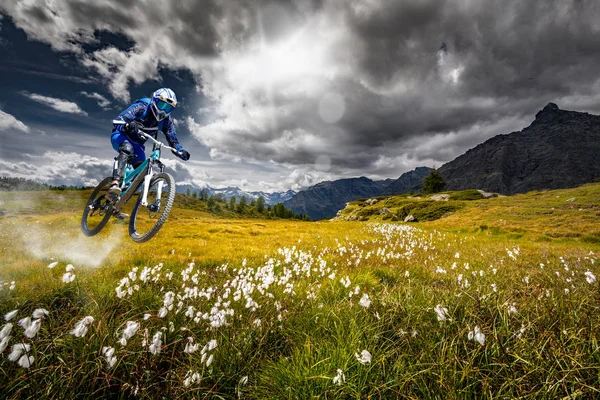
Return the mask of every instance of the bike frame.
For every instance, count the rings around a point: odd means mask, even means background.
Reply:
[[[122,190],[119,200],[115,206],[116,210],[120,210],[127,201],[131,198],[142,179],[143,179],[143,187],[141,205],[148,207],[147,198],[151,179],[154,175],[154,165],[160,163],[161,153],[161,148],[169,149],[178,153],[176,149],[166,145],[147,134],[145,129],[142,129],[144,136],[155,144],[154,149],[149,158],[143,161],[141,165],[134,169],[128,164],[125,171],[123,182],[121,186]],[[161,198],[163,182],[161,181],[158,186],[157,200]],[[113,124],[118,125],[124,125],[125,121],[113,120]],[[156,128],[152,128],[147,131],[156,131]],[[142,173],[147,172],[145,175]]]

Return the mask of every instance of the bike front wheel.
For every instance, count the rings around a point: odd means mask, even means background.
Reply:
[[[150,180],[147,197],[147,205],[142,205],[143,195],[143,187],[133,209],[129,224],[129,232],[132,239],[136,242],[145,242],[151,239],[160,229],[166,220],[174,202],[176,190],[174,178],[169,173],[158,173]]]
[[[87,236],[93,236],[100,232],[104,228],[113,212],[113,204],[105,196],[112,182],[112,178],[107,177],[94,189],[87,202],[82,214],[81,225],[83,233]]]

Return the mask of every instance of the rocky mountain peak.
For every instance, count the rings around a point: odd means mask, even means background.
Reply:
[[[521,131],[505,135],[499,135],[479,145],[441,167],[440,171],[446,180],[449,190],[461,190],[471,188],[483,189],[487,191],[505,194],[521,193],[533,190],[554,189],[571,187],[600,179],[600,165],[597,161],[600,150],[600,116],[574,111],[560,109],[556,104],[550,103],[537,113],[535,121]]]
[[[562,111],[556,103],[550,102],[541,110],[536,114],[535,118],[535,122],[541,122],[543,123],[552,122],[558,118]]]

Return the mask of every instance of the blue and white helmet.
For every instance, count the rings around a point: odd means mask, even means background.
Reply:
[[[160,121],[165,118],[169,115],[177,105],[177,99],[175,93],[171,89],[167,88],[160,88],[153,93],[151,101],[151,105],[152,111],[157,121]]]

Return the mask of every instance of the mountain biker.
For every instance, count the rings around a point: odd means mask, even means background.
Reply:
[[[125,110],[116,118],[126,124],[115,124],[112,131],[111,140],[112,147],[119,153],[115,160],[112,176],[113,180],[107,194],[107,198],[112,198],[121,194],[120,183],[123,178],[125,167],[128,162],[135,167],[146,159],[144,143],[148,140],[142,135],[140,125],[144,129],[154,128],[158,131],[162,131],[166,138],[169,145],[178,150],[174,154],[185,161],[189,160],[190,154],[179,144],[174,123],[170,115],[178,103],[175,93],[170,88],[160,88],[154,92],[151,98],[142,98],[137,100]],[[120,212],[116,217],[122,219],[129,216]]]

